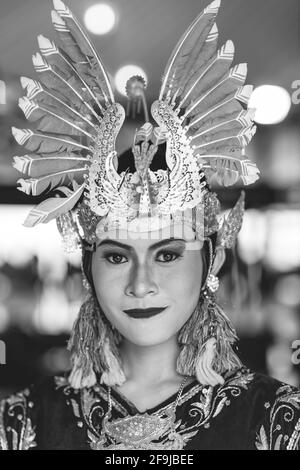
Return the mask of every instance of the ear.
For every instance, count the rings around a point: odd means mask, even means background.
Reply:
[[[216,276],[225,262],[226,256],[224,247],[220,246],[216,249],[213,265],[211,271],[212,274]]]

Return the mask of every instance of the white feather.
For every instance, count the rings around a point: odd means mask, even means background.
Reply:
[[[96,131],[94,124],[85,116],[81,114],[76,110],[64,102],[48,90],[46,91],[40,83],[29,78],[25,77],[21,77],[20,79],[22,87],[26,91],[28,99],[33,99],[42,92],[57,102],[60,109],[65,108],[69,111],[77,116],[84,121]]]
[[[40,204],[33,208],[22,225],[28,227],[32,227],[40,223],[46,223],[55,218],[56,218],[72,209],[75,205],[81,196],[85,188],[85,183],[77,188],[69,197],[63,198],[50,198],[44,201]]]
[[[84,88],[86,89],[101,111],[104,112],[103,108],[96,96],[92,91],[90,87],[77,71],[75,67],[69,62],[65,56],[60,53],[56,46],[54,42],[51,41],[43,35],[39,35],[37,39],[38,39],[39,48],[40,48],[42,55],[46,57],[52,55],[58,55],[65,63],[70,69],[75,76],[81,81]]]
[[[74,87],[66,80],[62,77],[61,77],[59,73],[54,70],[39,53],[36,53],[36,54],[32,56],[33,66],[34,64],[35,69],[38,73],[45,72],[50,72],[66,85],[79,99],[89,110],[97,119],[101,123],[101,119],[92,107],[86,101]]]
[[[91,51],[94,56],[101,71],[109,96],[110,104],[115,102],[113,93],[111,85],[107,74],[97,53],[93,45],[90,41],[88,37],[83,30],[75,17],[61,0],[53,0],[53,4],[55,9],[63,20],[64,17],[72,18],[79,32],[88,45]]]

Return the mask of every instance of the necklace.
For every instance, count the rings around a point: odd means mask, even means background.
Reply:
[[[177,406],[188,377],[185,377],[181,384],[175,401],[172,407],[160,414],[149,414],[146,412],[139,414],[133,416],[129,415],[123,418],[111,420],[112,412],[111,387],[108,387],[108,410],[103,419],[101,433],[98,439],[92,438],[91,448],[94,450],[118,450],[125,450],[170,449],[179,450],[183,448],[184,444],[183,440],[180,434],[176,432],[176,428],[175,423]],[[163,437],[165,438],[162,443],[153,442]]]

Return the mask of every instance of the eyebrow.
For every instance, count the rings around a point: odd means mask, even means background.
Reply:
[[[119,247],[129,251],[134,251],[134,249],[131,245],[124,244],[115,240],[105,239],[98,244],[97,247],[108,245],[112,246],[111,245]],[[170,238],[168,239],[162,240],[156,243],[155,243],[149,247],[150,251],[154,251],[156,249],[166,245],[170,243],[170,242],[179,241],[186,243],[186,240],[178,238]]]

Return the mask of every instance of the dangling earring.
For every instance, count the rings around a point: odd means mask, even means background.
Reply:
[[[201,291],[197,307],[188,321],[181,330],[178,337],[178,341],[182,346],[177,362],[177,371],[184,375],[195,375],[200,383],[213,386],[225,383],[221,374],[225,372],[241,366],[241,362],[232,349],[232,345],[237,339],[235,331],[230,321],[216,301],[216,294],[219,284],[218,278],[211,273],[213,261],[212,243],[209,238],[210,260],[207,277]]]
[[[218,277],[212,274],[209,274],[207,278],[206,284],[207,288],[211,293],[215,293],[218,290],[219,286],[219,281]]]
[[[206,286],[202,290],[202,298],[201,300],[203,308],[202,310],[206,312],[207,318],[203,325],[204,328],[205,323],[209,322],[207,327],[206,338],[199,351],[195,363],[195,371],[198,381],[204,385],[209,385],[213,386],[224,383],[223,377],[212,367],[216,359],[217,335],[218,324],[215,313],[215,306],[214,298],[219,286],[219,278],[210,273],[209,272],[206,282]]]
[[[120,385],[125,382],[126,378],[123,372],[118,346],[122,338],[119,332],[111,326],[98,305],[97,301],[93,295],[89,295],[87,299],[82,305],[77,319],[74,325],[68,345],[68,349],[71,351],[72,369],[69,379],[71,385],[75,388],[89,387],[95,385],[97,381],[97,374],[101,375],[100,382],[109,385]]]
[[[101,374],[100,382],[109,385],[120,385],[124,383],[126,379],[123,370],[118,348],[122,338],[121,334],[108,321],[100,307],[98,301],[84,272],[83,273],[84,286],[87,290],[87,299],[82,305],[77,319],[74,325],[68,345],[71,354],[72,370],[69,377],[69,382],[73,388],[91,387],[97,383],[97,374]]]

